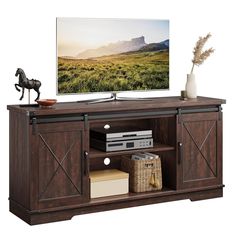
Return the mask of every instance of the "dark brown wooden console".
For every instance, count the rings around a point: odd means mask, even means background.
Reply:
[[[49,110],[38,107],[22,107],[18,105],[9,105],[10,119],[10,211],[31,225],[43,223],[70,219],[75,215],[108,210],[170,201],[183,199],[198,200],[219,197],[223,197],[222,170],[222,115],[221,104],[225,104],[225,100],[201,97],[195,100],[182,101],[177,97],[168,97],[145,101],[119,101],[96,104],[78,103],[59,103]],[[134,124],[140,127],[152,129],[155,146],[147,150],[161,155],[163,175],[163,189],[159,191],[140,193],[132,193],[110,197],[90,199],[89,188],[89,171],[110,168],[119,168],[122,157],[130,155],[136,150],[123,151],[106,153],[90,147],[89,130],[93,127],[103,127],[106,123],[115,126],[129,127]],[[106,167],[103,162],[105,157],[109,157],[112,162]]]

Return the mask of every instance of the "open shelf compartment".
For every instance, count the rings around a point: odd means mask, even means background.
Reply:
[[[130,120],[113,121],[109,121],[109,124],[105,121],[92,123],[90,125],[90,129],[99,127],[99,128],[103,127],[108,124],[114,127],[121,127],[121,131],[125,129],[125,127],[134,126],[140,127],[144,130],[152,130],[152,135],[154,144],[153,147],[147,148],[127,150],[108,152],[102,151],[92,147],[90,147],[89,156],[90,167],[90,171],[102,170],[111,169],[116,169],[121,170],[121,164],[122,158],[130,157],[134,154],[138,152],[149,152],[154,153],[160,156],[162,165],[162,190],[158,190],[149,192],[136,193],[130,192],[127,194],[98,198],[91,199],[91,202],[107,201],[111,200],[112,201],[116,199],[139,199],[151,196],[158,196],[167,193],[176,189],[176,125],[176,116],[168,116],[166,117],[160,117]],[[105,166],[104,162],[105,158],[110,158],[110,164]]]

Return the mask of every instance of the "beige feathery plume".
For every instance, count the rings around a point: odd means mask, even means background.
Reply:
[[[194,56],[192,60],[193,65],[191,71],[192,74],[193,72],[194,66],[196,65],[198,66],[202,64],[214,51],[214,49],[213,48],[209,48],[209,49],[202,52],[202,50],[204,46],[207,41],[211,36],[211,34],[209,33],[204,37],[199,37],[199,39],[196,44],[193,51]]]

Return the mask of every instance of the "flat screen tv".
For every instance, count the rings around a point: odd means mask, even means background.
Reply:
[[[57,94],[69,94],[99,92],[139,91],[148,90],[169,89],[169,20],[139,19],[106,19],[84,18],[66,18],[57,18]]]

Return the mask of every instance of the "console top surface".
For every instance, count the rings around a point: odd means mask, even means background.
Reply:
[[[143,100],[129,101],[114,101],[110,102],[96,103],[92,104],[87,102],[64,102],[55,104],[52,108],[42,108],[39,106],[34,105],[30,106],[8,105],[6,109],[18,112],[28,114],[32,113],[35,115],[47,115],[70,114],[83,114],[90,113],[113,112],[121,112],[145,110],[161,109],[193,107],[210,106],[215,106],[225,104],[226,100],[222,99],[205,97],[197,97],[197,99],[181,100],[180,97],[174,96],[172,97],[158,97],[151,100]]]

